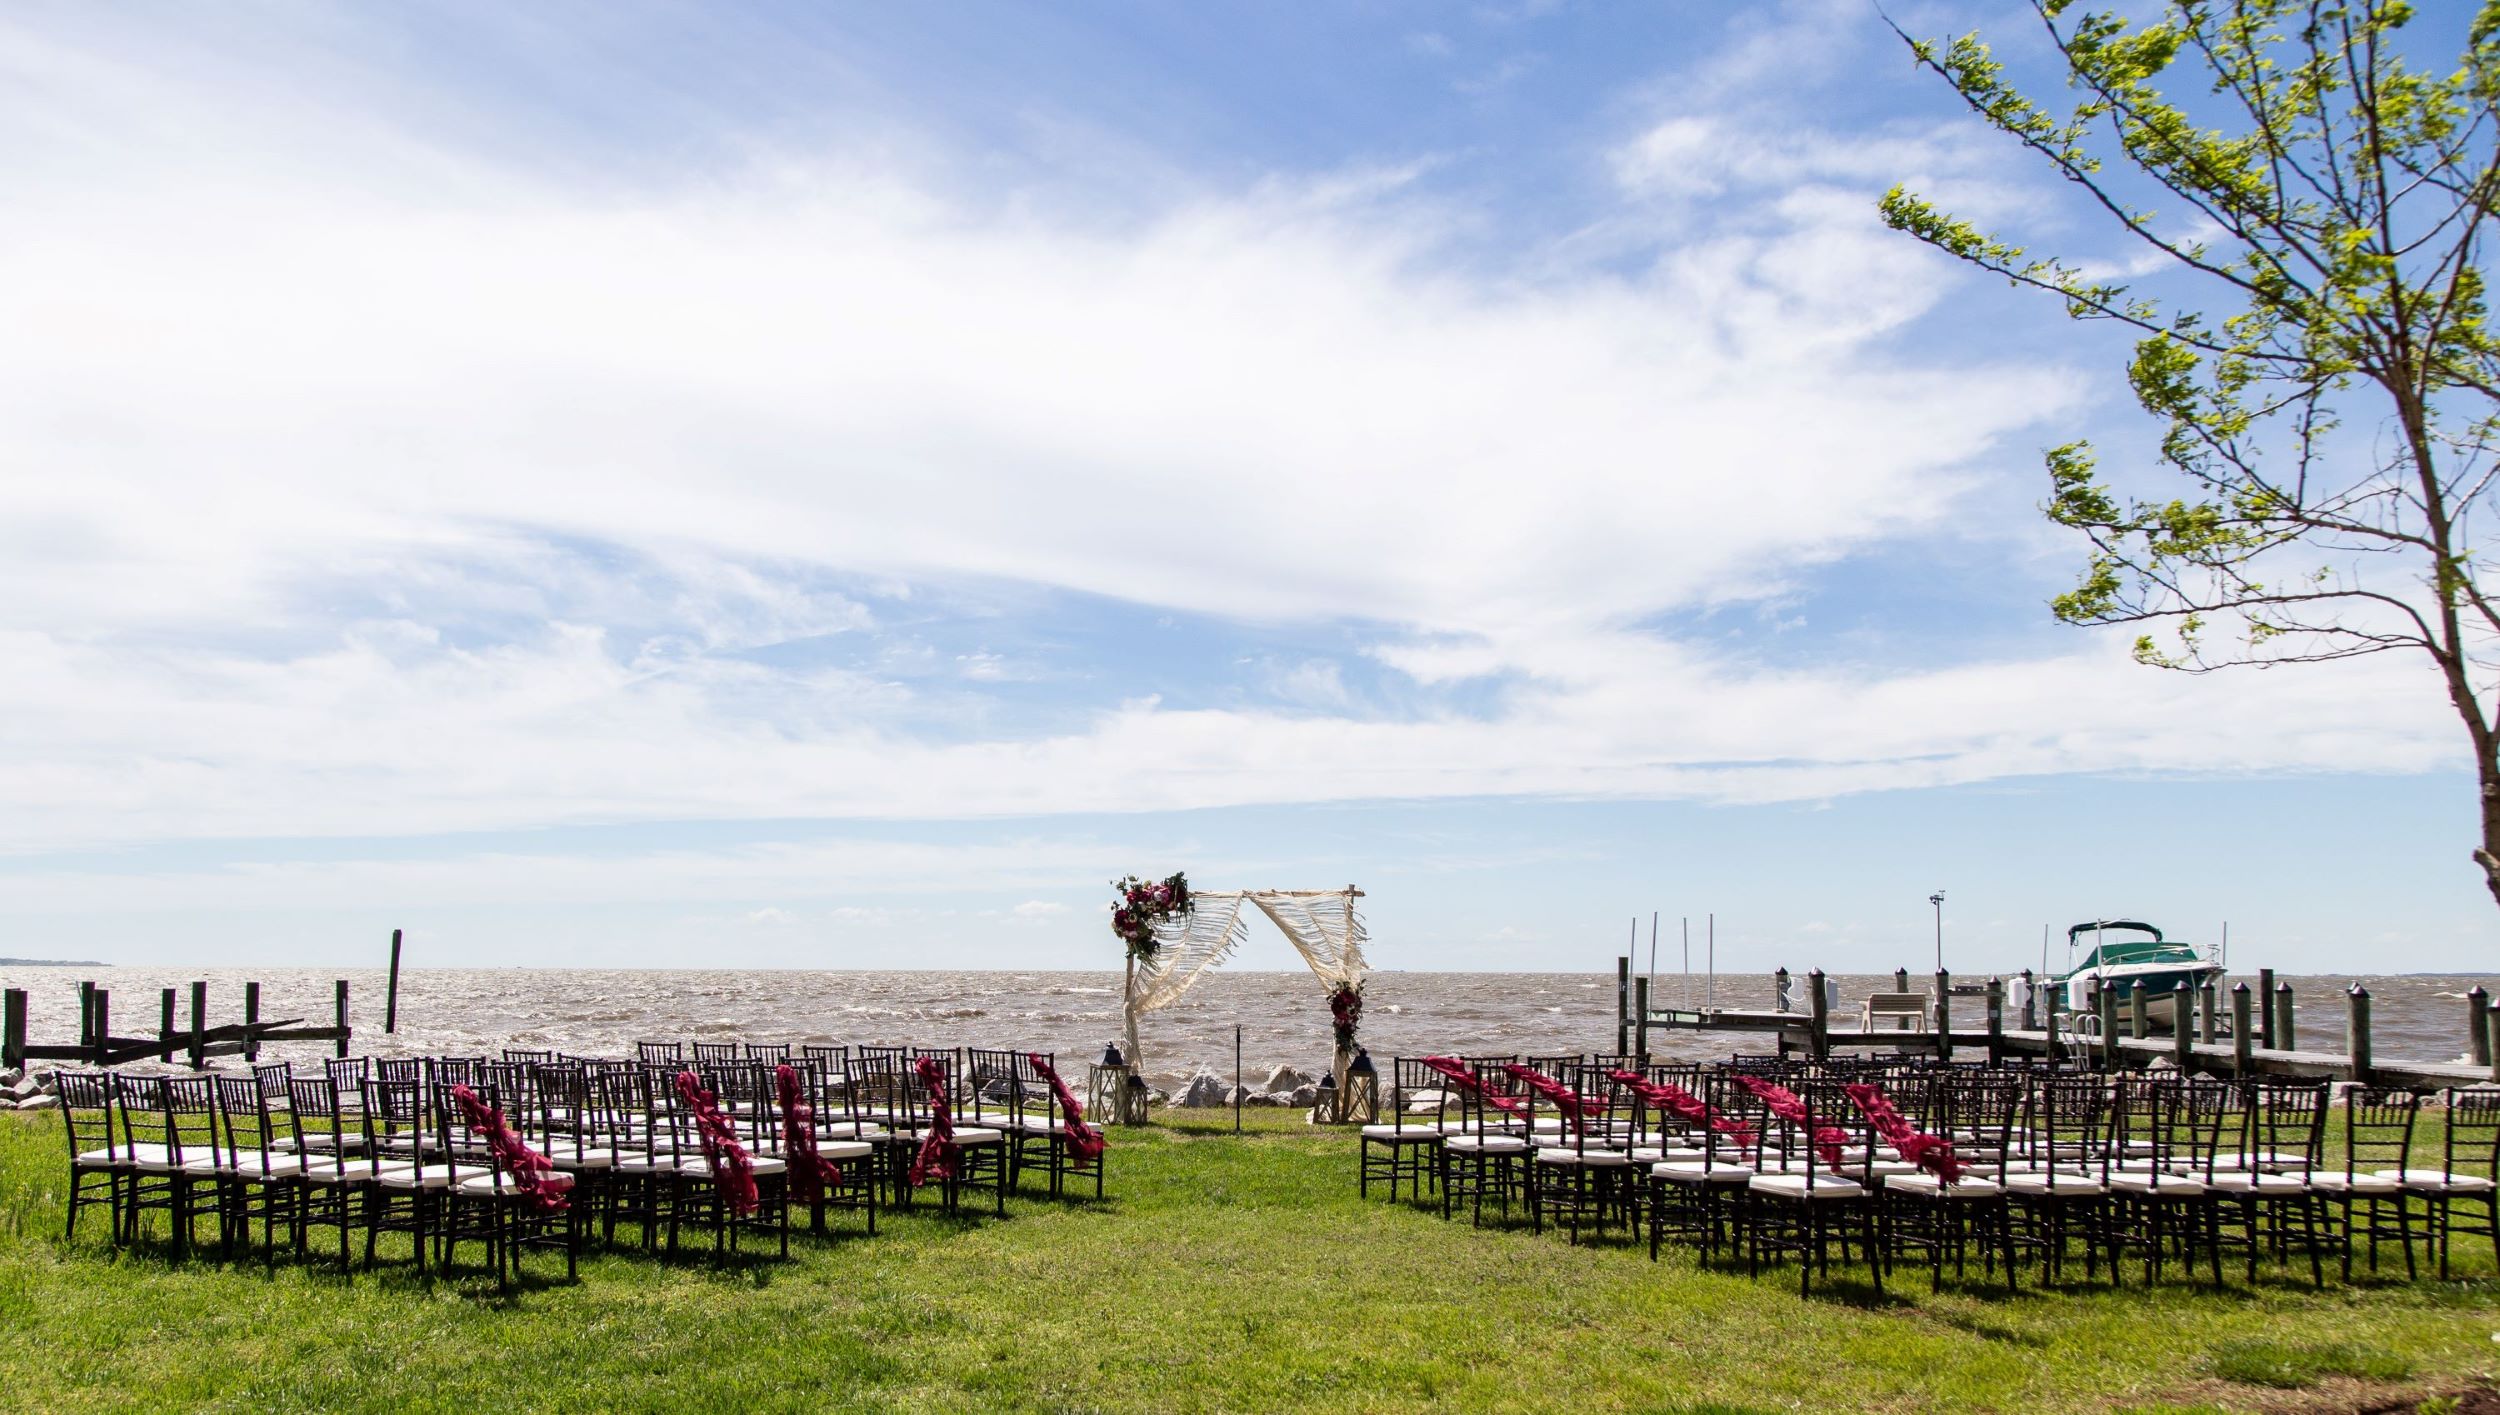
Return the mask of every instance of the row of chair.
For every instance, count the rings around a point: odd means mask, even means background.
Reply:
[[[1084,1178],[1102,1195],[1101,1147],[1070,1143],[1083,1120],[1066,1109],[1050,1056],[983,1049],[754,1048],[705,1042],[700,1060],[673,1043],[642,1043],[631,1061],[512,1049],[497,1057],[346,1058],[299,1071],[285,1062],[226,1073],[58,1072],[57,1082],[71,1167],[64,1237],[74,1237],[83,1208],[107,1206],[116,1245],[136,1240],[152,1214],[165,1214],[177,1256],[194,1247],[201,1222],[213,1220],[221,1253],[250,1240],[255,1222],[269,1262],[287,1245],[303,1255],[314,1231],[334,1230],[343,1268],[360,1227],[370,1268],[380,1234],[408,1233],[418,1269],[450,1264],[463,1241],[481,1241],[499,1281],[506,1283],[525,1248],[560,1248],[570,1277],[586,1234],[613,1246],[620,1224],[638,1229],[642,1248],[677,1251],[682,1231],[710,1232],[716,1252],[760,1230],[786,1255],[794,1209],[822,1232],[829,1212],[856,1212],[873,1235],[879,1205],[913,1204],[926,1184],[949,1212],[977,1193],[1002,1215],[1007,1192],[1037,1174],[1053,1197]]]
[[[1364,1128],[1358,1181],[1484,1221],[1519,1204],[1537,1229],[1556,1223],[1571,1234],[1645,1231],[1653,1258],[1668,1239],[1690,1243],[1706,1260],[1741,1257],[1750,1271],[1795,1257],[1805,1286],[1838,1255],[1864,1261],[1876,1285],[1901,1261],[1925,1262],[1935,1286],[1974,1257],[2010,1285],[2027,1269],[2055,1281],[2078,1255],[2088,1280],[2138,1259],[2149,1283],[2175,1265],[2220,1281],[2226,1253],[2255,1281],[2261,1258],[2304,1263],[2317,1284],[2330,1254],[2348,1281],[2356,1252],[2376,1271],[2381,1243],[2396,1243],[2412,1278],[2417,1239],[2448,1276],[2452,1235],[2488,1236],[2500,1266],[2494,1171],[2500,1170],[2500,1088],[2446,1092],[2437,1141],[2420,1153],[2421,1094],[2351,1087],[2337,1106],[2326,1081],[2222,1081],[2151,1072],[2113,1077],[2062,1067],[1896,1059],[1816,1066],[1763,1057],[1722,1064],[1644,1065],[1634,1056],[1400,1058],[1393,1063],[1388,1119]]]

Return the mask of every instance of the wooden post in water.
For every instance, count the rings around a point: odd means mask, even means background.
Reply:
[[[174,1055],[172,1039],[175,1031],[177,989],[168,987],[161,990],[161,1010],[159,1034],[161,1064],[171,1064]]]
[[[2352,1080],[2366,1085],[2370,1083],[2373,1058],[2371,1038],[2371,998],[2367,988],[2356,983],[2349,992],[2348,1054]]]
[[[195,979],[190,986],[190,1010],[191,1032],[188,1048],[188,1064],[193,1071],[203,1069],[206,1063],[204,1034],[207,1027],[207,982]]]
[[[2207,1045],[2217,1042],[2221,1030],[2218,1017],[2219,991],[2215,984],[2209,981],[2201,987],[2201,1010],[2199,1040]]]
[[[2024,984],[2020,1024],[2024,1031],[2038,1030],[2038,990],[2033,971],[2026,967],[2021,974]]]
[[[2188,979],[2182,978],[2177,983],[2174,992],[2174,1062],[2183,1077],[2194,1067],[2194,1017],[2195,989]]]
[[[0,992],[0,1069],[17,1070],[25,1064],[27,1021],[27,992],[22,989],[11,988]]]
[[[1824,973],[1819,968],[1810,971],[1807,978],[1809,989],[1808,1010],[1810,1029],[1810,1055],[1817,1062],[1825,1060],[1829,1053],[1829,1006]]]
[[[2002,977],[1991,977],[1987,985],[1986,1006],[1987,1053],[1991,1065],[2001,1063],[2003,1051],[2005,985]]]
[[[2149,1011],[2149,989],[2140,982],[2129,989],[2129,1038],[2142,1039],[2150,1036]]]
[[[1649,1064],[1650,994],[1650,978],[1644,974],[1634,980],[1635,1007],[1634,1038],[1634,1051],[1637,1058],[1636,1066],[1644,1068]]]
[[[1894,975],[1896,992],[1907,992],[1908,971],[1904,968],[1897,968]]]
[[[97,985],[91,980],[82,980],[79,986],[80,998],[80,1011],[78,1045],[83,1048],[92,1047],[94,1043],[93,1000]]]
[[[396,1034],[396,1006],[400,972],[403,932],[396,928],[392,931],[386,999],[385,1034]]]
[[[2494,1009],[2485,1016],[2487,1047],[2492,1054],[2491,1080],[2500,1084],[2500,1009]]]
[[[255,980],[245,982],[244,1016],[247,1029],[244,1054],[247,1063],[256,1063],[259,1055],[260,1042],[257,1036],[248,1029],[258,1022],[260,1010],[260,983]]]
[[[2233,985],[2231,996],[2233,1027],[2233,1060],[2235,1076],[2245,1078],[2252,1074],[2252,1053],[2256,1039],[2253,1001],[2249,985],[2243,982]]]
[[[335,998],[336,1026],[339,1034],[336,1043],[336,1056],[343,1059],[350,1055],[349,1002],[349,980],[339,978],[335,983]]]
[[[1933,1012],[1936,1035],[1937,1054],[1940,1060],[1950,1062],[1953,1052],[1953,1044],[1950,1001],[1951,997],[1950,973],[1940,968],[1934,975],[1935,996]]]
[[[2275,1010],[2275,1031],[2280,1050],[2288,1051],[2297,1050],[2298,1042],[2294,1005],[2294,989],[2288,981],[2277,984]]]
[[[2278,1049],[2276,1019],[2274,1008],[2275,992],[2275,977],[2272,968],[2260,968],[2258,972],[2257,1001],[2260,1014],[2258,1036],[2258,1044],[2267,1049]]]
[[[1782,1013],[1789,1011],[1790,1001],[1790,973],[1784,966],[1776,970],[1774,977],[1774,992],[1775,1010]]]
[[[2479,984],[2468,990],[2467,999],[2469,1034],[2469,1051],[2472,1062],[2478,1066],[2490,1066],[2493,1061],[2493,1052],[2487,1022],[2490,1010],[2489,997],[2485,988]]]
[[[1616,1052],[1620,1054],[1628,1050],[1629,1046],[1630,958],[1628,954],[1618,958],[1618,989],[1617,993],[1618,1019]]]
[[[102,1066],[110,1031],[109,989],[97,988],[93,992],[92,1004],[94,1063]]]

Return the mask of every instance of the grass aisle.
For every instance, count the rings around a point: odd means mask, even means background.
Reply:
[[[478,1272],[424,1287],[397,1261],[344,1280],[327,1268],[170,1261],[157,1246],[115,1256],[92,1209],[74,1247],[58,1243],[65,1156],[56,1119],[0,1115],[0,1408],[12,1410],[771,1411],[840,1408],[955,1410],[1785,1410],[2376,1409],[2500,1370],[2500,1292],[2483,1239],[2460,1242],[2467,1281],[2309,1286],[2283,1272],[2217,1293],[2173,1282],[2159,1290],[1927,1294],[1924,1275],[1902,1271],[1887,1302],[1849,1284],[1801,1301],[1791,1273],[1754,1282],[1632,1246],[1581,1247],[1355,1198],[1352,1142],[1270,1113],[1242,1140],[1211,1124],[1117,1133],[1106,1203],[1011,1202],[1008,1220],[889,1216],[876,1238],[796,1239],[789,1263],[590,1257],[570,1287],[556,1258],[534,1255],[530,1282],[506,1299]]]

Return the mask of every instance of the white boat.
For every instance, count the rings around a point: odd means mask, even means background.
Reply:
[[[2098,920],[2074,925],[2069,931],[2070,959],[2077,948],[2088,947],[2081,960],[2057,980],[2066,1011],[2088,1018],[2093,1015],[2093,992],[2097,988],[2113,994],[2122,1019],[2131,1013],[2131,1000],[2138,988],[2145,992],[2147,1021],[2163,1030],[2172,1027],[2177,986],[2184,981],[2193,989],[2220,982],[2226,971],[2220,950],[2167,939],[2158,927],[2134,920]]]

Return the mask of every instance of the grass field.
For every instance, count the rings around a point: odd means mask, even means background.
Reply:
[[[889,1214],[876,1237],[798,1238],[789,1262],[591,1256],[571,1286],[547,1254],[508,1298],[481,1271],[422,1286],[400,1261],[342,1279],[333,1268],[171,1260],[156,1244],[115,1255],[93,1210],[72,1247],[60,1243],[64,1145],[53,1117],[0,1115],[0,1406],[13,1411],[130,1410],[332,1411],[1223,1410],[2407,1410],[2500,1373],[2500,1289],[2483,1239],[2461,1244],[2463,1280],[2307,1285],[2305,1269],[2215,1291],[2182,1283],[2003,1295],[1977,1285],[1931,1297],[1923,1273],[1900,1272],[1887,1299],[1846,1281],[1801,1300],[1792,1277],[1705,1271],[1689,1256],[1485,1229],[1355,1194],[1353,1140],[1269,1113],[1242,1139],[1214,1120],[1116,1133],[1106,1202],[1012,1201],[1006,1220]]]

